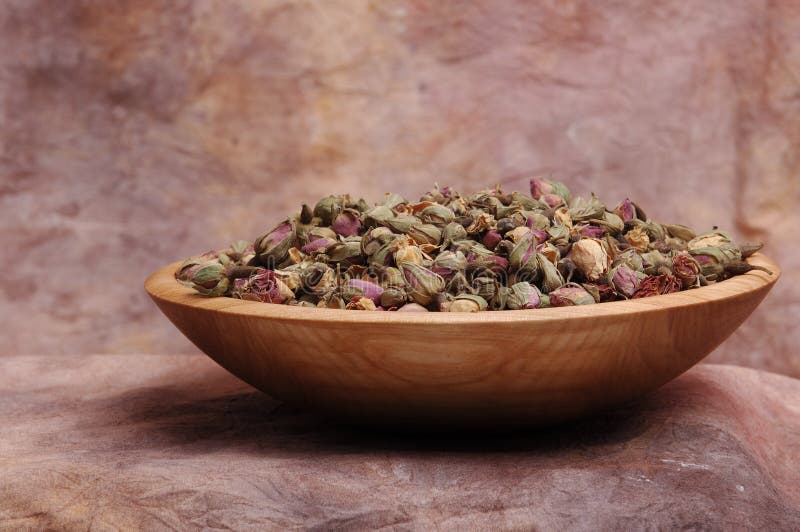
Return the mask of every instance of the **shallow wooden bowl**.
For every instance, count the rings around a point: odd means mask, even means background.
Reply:
[[[711,286],[663,296],[585,306],[469,314],[368,312],[305,308],[221,298],[203,298],[173,279],[178,263],[165,266],[147,279],[144,287],[165,315],[199,348],[234,375],[274,397],[313,408],[358,423],[366,422],[392,426],[475,427],[546,424],[573,418],[641,395],[677,377],[706,356],[738,327],[763,299],[781,274],[777,265],[758,253],[748,260],[773,270],[773,276],[756,270]]]

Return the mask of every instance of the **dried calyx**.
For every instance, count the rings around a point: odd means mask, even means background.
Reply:
[[[251,242],[240,241],[223,250],[208,252],[186,260],[175,274],[176,279],[204,296],[224,296],[252,301],[349,310],[422,312],[433,311],[462,312],[535,309],[547,307],[581,305],[666,294],[707,285],[754,270],[768,270],[745,262],[762,244],[736,244],[730,234],[716,229],[699,234],[687,226],[652,222],[637,204],[627,199],[610,209],[595,196],[574,199],[565,184],[533,177],[530,183],[531,194],[505,193],[498,187],[463,196],[449,187],[436,187],[413,203],[394,193],[375,206],[343,194],[322,198],[313,208],[305,203],[297,214],[284,220]]]

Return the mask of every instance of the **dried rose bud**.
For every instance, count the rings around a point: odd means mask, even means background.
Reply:
[[[494,228],[495,224],[495,220],[493,214],[482,212],[474,217],[473,221],[466,229],[467,235],[474,235],[488,230]]]
[[[353,310],[372,311],[376,310],[376,306],[374,301],[366,297],[356,296],[355,295],[345,307],[348,310]]]
[[[377,252],[383,245],[387,244],[400,236],[392,232],[392,230],[386,227],[380,226],[367,230],[362,237],[361,242],[361,250],[364,255],[370,256]]]
[[[571,217],[566,206],[564,206],[555,210],[553,214],[553,221],[555,225],[562,226],[569,228],[573,228],[573,222]]]
[[[384,267],[389,265],[393,262],[394,253],[397,247],[393,241],[390,241],[383,245],[376,251],[367,257],[369,264],[374,267]]]
[[[525,226],[522,224],[517,222],[511,217],[506,216],[501,218],[496,221],[496,231],[505,237],[506,233],[515,229],[520,226]]]
[[[289,249],[293,247],[296,237],[296,225],[294,220],[286,220],[275,227],[267,233],[257,238],[254,243],[254,249],[260,265],[268,269],[273,269],[281,267],[287,260]]]
[[[511,292],[508,298],[507,303],[508,308],[512,310],[540,308],[542,303],[540,291],[535,286],[525,282],[513,284],[510,288]]]
[[[664,228],[668,233],[671,237],[679,239],[687,242],[693,240],[697,236],[695,232],[690,228],[686,226],[675,224],[662,224]]]
[[[531,196],[535,199],[543,200],[543,196],[555,196],[561,199],[558,204],[562,203],[568,203],[571,197],[569,189],[561,182],[547,180],[535,177],[530,180],[530,188]]]
[[[575,222],[587,222],[594,219],[600,219],[606,211],[605,206],[593,193],[589,199],[581,198],[576,198],[568,210],[569,215],[571,220]]]
[[[592,295],[597,303],[616,300],[617,293],[612,286],[608,284],[592,283],[583,283],[580,285]]]
[[[536,240],[533,234],[529,233],[521,237],[514,247],[509,256],[509,267],[512,272],[519,272],[524,271],[534,275],[537,270],[536,249]]]
[[[469,283],[464,273],[458,272],[447,282],[445,290],[449,293],[460,293],[471,292],[472,288]]]
[[[501,311],[507,309],[508,300],[511,295],[511,289],[503,284],[498,284],[495,294],[488,302],[490,310]]]
[[[337,240],[329,238],[318,238],[303,246],[301,249],[302,252],[308,254],[312,254],[316,252],[324,253],[332,246],[337,243]]]
[[[313,215],[321,219],[321,220],[324,225],[330,226],[334,219],[344,207],[346,202],[346,197],[342,196],[335,196],[331,195],[320,200],[314,208]]]
[[[331,229],[339,235],[347,237],[357,235],[361,228],[361,224],[358,211],[351,209],[345,209],[337,214],[331,224]]]
[[[591,220],[591,223],[598,225],[604,228],[606,232],[612,235],[617,235],[624,230],[624,223],[620,217],[613,213],[609,212],[605,212],[601,219]]]
[[[417,215],[420,220],[427,224],[432,224],[441,227],[445,226],[454,220],[455,214],[448,208],[439,204],[433,204],[422,209]]]
[[[614,214],[616,214],[623,222],[627,222],[636,219],[638,219],[635,205],[629,200],[631,199],[625,198],[614,210]]]
[[[467,257],[467,273],[473,277],[479,275],[502,276],[507,273],[509,262],[504,257],[496,255],[471,255]]]
[[[632,270],[639,272],[644,271],[644,266],[642,258],[635,249],[630,248],[617,254],[614,265],[624,264]]]
[[[709,247],[692,249],[689,252],[700,266],[702,275],[709,281],[716,281],[724,279],[725,266],[731,262],[741,260],[741,251],[736,247],[731,244],[720,244],[722,245]]]
[[[537,212],[527,213],[526,224],[527,227],[541,231],[546,231],[551,225],[550,219],[546,216],[542,214]]]
[[[472,289],[475,294],[482,296],[485,300],[490,300],[495,297],[498,287],[498,281],[492,277],[484,276],[473,278],[472,285]]]
[[[379,282],[384,289],[387,289],[391,287],[397,288],[401,288],[405,286],[405,280],[401,271],[395,267],[376,265],[371,265],[372,270],[378,275]]]
[[[445,226],[442,232],[442,248],[446,249],[452,242],[467,239],[467,234],[466,230],[460,223],[452,222]]]
[[[327,292],[321,296],[317,304],[317,306],[321,308],[336,309],[345,309],[346,305],[344,300],[336,290],[332,290]]]
[[[447,310],[450,312],[477,312],[485,310],[488,305],[486,300],[480,296],[469,294],[458,294],[455,298],[449,305]]]
[[[408,295],[416,302],[422,305],[426,305],[430,303],[435,295],[443,291],[445,287],[445,281],[441,276],[418,264],[411,262],[403,262],[398,265],[404,276],[406,282]]]
[[[629,298],[633,297],[634,293],[640,288],[641,281],[647,276],[631,269],[623,263],[616,266],[610,270],[607,277],[610,284],[616,291],[619,294]]]
[[[634,248],[640,252],[646,252],[650,243],[650,240],[647,233],[641,227],[635,227],[626,233],[625,236],[626,241]]]
[[[582,287],[577,285],[568,285],[557,289],[549,293],[550,306],[557,307],[594,304],[596,303],[593,296]]]
[[[283,269],[281,270],[273,270],[276,277],[280,280],[293,292],[295,292],[302,287],[302,280],[299,271],[296,271],[288,269]]]
[[[363,221],[367,227],[371,227],[382,224],[387,221],[392,219],[396,216],[394,212],[390,207],[383,205],[378,205],[365,212],[363,216]]]
[[[487,249],[494,250],[498,244],[503,238],[499,232],[495,230],[488,230],[483,236],[481,240],[484,245]]]
[[[398,194],[394,193],[386,193],[384,200],[383,205],[389,208],[394,209],[399,207],[408,203],[408,201],[404,198]]]
[[[521,226],[513,229],[509,231],[504,235],[506,239],[510,240],[515,244],[519,242],[519,240],[527,234],[533,234],[536,238],[537,242],[544,242],[547,238],[546,233],[537,230],[533,231],[526,226]]]
[[[611,263],[605,242],[596,239],[584,238],[573,244],[571,251],[571,258],[586,279],[590,281],[596,281],[605,276]]]
[[[336,273],[333,269],[326,265],[321,263],[314,263],[300,273],[300,275],[303,291],[320,296],[333,290],[337,285],[337,278]]]
[[[364,257],[361,253],[361,243],[359,238],[337,243],[327,249],[327,254],[331,262],[340,264],[344,269],[354,264],[360,264],[364,262]]]
[[[347,281],[344,290],[343,295],[345,299],[351,299],[357,296],[370,299],[377,304],[380,300],[382,294],[384,290],[380,285],[369,281],[358,279],[351,279]]]
[[[212,297],[224,295],[227,291],[230,285],[227,268],[218,262],[209,261],[200,265],[191,272],[191,276],[186,284],[194,289],[202,295]]]
[[[187,259],[179,266],[175,273],[175,279],[185,285],[189,286],[191,279],[200,268],[209,263],[217,263],[216,256],[216,252],[208,253],[200,256]]]
[[[583,237],[588,238],[599,239],[605,236],[605,230],[604,228],[592,225],[585,225],[578,228],[578,233]]]
[[[397,309],[397,312],[428,312],[428,310],[423,306],[416,303],[408,303]]]
[[[395,264],[400,264],[406,262],[411,262],[420,265],[423,263],[424,255],[418,246],[410,245],[401,245],[393,253]]]
[[[268,270],[264,269],[246,279],[239,279],[235,280],[232,292],[232,297],[245,300],[279,304],[295,297],[287,285],[280,280],[273,270]]]
[[[382,224],[390,228],[395,232],[399,233],[406,234],[414,227],[424,225],[423,222],[414,216],[410,215],[401,215],[384,221]]]
[[[446,281],[452,278],[455,273],[466,270],[467,264],[467,259],[462,252],[443,251],[435,257],[431,265],[430,270],[442,276]]]
[[[430,245],[437,246],[440,244],[442,236],[442,230],[431,224],[422,224],[413,226],[408,230],[407,235],[418,245]]]
[[[224,251],[233,261],[242,262],[243,256],[247,254],[252,251],[252,242],[244,241],[245,240],[240,240],[231,244],[228,250]]]
[[[396,288],[388,288],[383,291],[380,297],[380,305],[385,308],[400,307],[408,301],[408,296],[404,289]]]
[[[690,251],[711,247],[717,247],[732,243],[732,239],[728,233],[721,231],[715,230],[700,235],[689,241],[687,246]]]
[[[681,281],[672,275],[650,275],[642,281],[640,287],[631,299],[635,299],[657,295],[662,295],[675,292],[680,291],[681,287]]]
[[[689,288],[699,286],[699,278],[701,273],[701,269],[698,263],[690,254],[684,252],[675,255],[672,260],[672,269],[673,273],[681,282],[684,288]]]
[[[565,281],[561,273],[556,266],[541,253],[537,253],[537,263],[540,280],[540,287],[543,293],[547,294],[563,286]]]
[[[672,273],[671,269],[672,265],[671,260],[662,253],[656,250],[655,250],[639,254],[639,256],[642,262],[644,274],[645,273],[649,275],[668,274]]]

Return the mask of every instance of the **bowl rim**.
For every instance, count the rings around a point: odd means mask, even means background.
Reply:
[[[559,321],[571,318],[595,318],[654,312],[735,298],[745,293],[771,287],[779,278],[782,272],[776,263],[759,252],[746,259],[751,264],[765,267],[772,271],[772,276],[762,271],[754,270],[711,285],[674,293],[638,299],[599,303],[594,305],[470,313],[424,312],[366,312],[304,307],[239,300],[227,297],[204,297],[175,280],[174,273],[183,261],[178,261],[161,267],[147,278],[144,285],[146,291],[156,302],[162,301],[175,305],[234,315],[272,319],[310,322],[376,324],[386,323],[399,324],[489,324],[493,323]]]

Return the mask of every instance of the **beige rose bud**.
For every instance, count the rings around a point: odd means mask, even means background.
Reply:
[[[531,232],[530,228],[525,226],[521,226],[509,231],[505,234],[505,238],[510,239],[513,243],[518,243],[520,239],[526,234]]]
[[[631,246],[640,252],[646,252],[650,243],[650,239],[645,231],[638,227],[636,227],[625,234],[625,238]]]
[[[588,281],[596,281],[605,276],[611,264],[611,259],[603,242],[597,239],[589,238],[584,238],[573,244],[571,251],[572,260]]]
[[[561,225],[570,228],[573,226],[573,222],[567,207],[561,207],[554,212],[553,218],[557,225]]]
[[[449,303],[448,306],[447,311],[452,312],[479,312],[485,310],[488,305],[485,299],[476,295],[462,294],[455,297],[455,300]]]
[[[372,311],[376,310],[376,306],[374,302],[369,298],[365,297],[356,296],[344,307],[348,310],[353,310]]]
[[[718,247],[732,242],[731,236],[722,231],[712,231],[700,235],[688,242],[688,249],[691,251],[709,247]]]
[[[421,250],[417,246],[405,245],[398,248],[394,253],[395,263],[399,265],[405,262],[410,262],[415,264],[422,265],[424,256]]]

